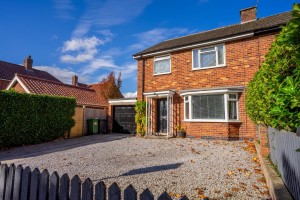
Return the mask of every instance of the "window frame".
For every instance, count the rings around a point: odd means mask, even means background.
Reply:
[[[184,96],[183,95],[184,101],[184,121],[187,122],[240,122],[239,119],[239,108],[238,110],[239,104],[239,94],[238,92],[234,93],[230,92],[231,93],[206,93],[192,94]],[[225,119],[192,119],[192,104],[191,102],[192,96],[211,95],[214,95],[212,94],[222,94],[224,99],[224,105]],[[233,101],[236,101],[237,119],[229,119],[229,111],[228,102],[232,100],[230,99],[229,98],[229,94],[236,94],[236,99]],[[187,119],[185,115],[186,113],[186,103],[185,98],[188,97],[189,105],[189,118]]]
[[[166,55],[155,56],[153,59],[153,74],[154,76],[166,74],[170,74],[171,72],[172,61],[171,60],[171,54],[164,54]],[[158,62],[160,60],[167,60],[162,58],[164,58],[165,57],[169,57],[170,63],[169,68],[169,72],[157,73],[155,73],[155,63],[157,60],[158,58]]]
[[[202,70],[209,69],[213,68],[226,67],[226,47],[225,43],[221,43],[223,44],[218,44],[210,46],[201,47],[201,48],[192,49],[192,70]],[[216,56],[216,66],[202,67],[201,66],[201,59],[200,61],[201,55],[200,57],[201,51],[202,49],[211,48],[213,47],[215,48]],[[218,51],[217,47],[219,46],[223,46],[224,62],[224,64],[218,64]],[[194,51],[197,51],[198,65],[200,67],[196,68],[194,66]],[[202,52],[202,53],[213,52],[211,51],[207,51],[206,52]]]

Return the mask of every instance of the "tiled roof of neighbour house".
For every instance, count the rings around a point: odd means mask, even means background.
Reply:
[[[104,86],[105,88],[105,83],[97,83],[93,84],[89,84],[88,87],[89,89],[93,89],[94,90],[98,93],[101,94],[103,91]],[[117,98],[123,98],[123,96],[120,90],[119,91],[118,89],[117,94],[114,95],[117,96],[119,97]]]
[[[201,43],[212,41],[229,37],[237,36],[243,34],[260,32],[261,31],[275,28],[279,28],[281,26],[286,24],[292,17],[290,12],[285,12],[283,13],[263,18],[253,21],[240,24],[237,24],[216,29],[202,32],[173,39],[164,41],[144,50],[133,55],[135,58],[143,54],[147,54],[156,52],[161,51],[172,50],[172,49],[186,46]]]
[[[38,78],[44,79],[57,82],[62,82],[47,72],[39,70],[33,68],[31,69],[27,69],[23,66],[11,63],[6,62],[4,61],[0,61],[0,79],[11,80],[13,79],[16,73],[25,75]]]
[[[38,94],[43,94],[57,96],[74,97],[76,100],[77,104],[82,105],[87,105],[99,107],[108,106],[108,102],[100,95],[94,91],[94,90],[82,87],[74,86],[62,83],[42,79],[23,75],[17,74],[16,73],[16,77],[20,79],[20,80],[31,93]]]

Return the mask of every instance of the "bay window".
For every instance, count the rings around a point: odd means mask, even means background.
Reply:
[[[216,67],[225,66],[225,47],[222,43],[222,45],[218,45],[216,46],[198,49],[193,50],[193,69],[200,69]]]
[[[238,93],[226,93],[224,94],[196,94],[184,96],[184,119],[187,121],[215,121],[219,122],[234,121],[238,120]]]

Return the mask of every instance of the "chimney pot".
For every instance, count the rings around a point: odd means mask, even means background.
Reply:
[[[33,69],[32,68],[33,61],[30,55],[29,55],[24,59],[24,63],[23,63],[25,68],[29,70]]]
[[[72,75],[72,84],[73,86],[77,86],[78,80],[78,76],[74,75],[73,77]]]
[[[252,7],[240,10],[240,13],[241,23],[244,23],[257,20],[257,7],[255,6]]]

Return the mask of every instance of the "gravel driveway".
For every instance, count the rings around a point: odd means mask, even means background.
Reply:
[[[51,172],[56,171],[61,175],[66,172],[71,176],[78,174],[82,180],[89,177],[94,182],[102,180],[108,185],[117,182],[122,190],[131,183],[138,191],[138,195],[143,189],[148,188],[153,192],[156,197],[164,191],[175,197],[181,195],[186,195],[191,199],[200,199],[206,196],[212,199],[269,199],[270,197],[255,153],[250,143],[238,141],[213,141],[193,139],[147,139],[132,137],[123,137],[116,140],[108,140],[104,142],[103,138],[111,136],[106,135],[98,137],[96,141],[92,138],[93,142],[89,144],[72,146],[63,150],[51,151],[44,153],[36,153],[35,157],[19,158],[16,160],[7,160],[3,162],[19,164],[33,168],[37,167],[42,170],[46,168]],[[5,152],[1,152],[2,158]],[[44,146],[50,145],[47,142]]]

